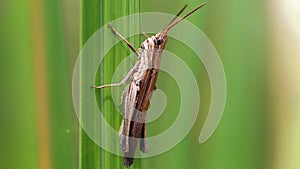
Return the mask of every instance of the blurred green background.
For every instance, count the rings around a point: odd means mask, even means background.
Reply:
[[[201,98],[201,106],[196,124],[184,140],[173,149],[159,156],[138,160],[133,168],[172,168],[227,169],[253,168],[266,169],[300,169],[300,75],[300,23],[300,2],[293,0],[238,0],[215,1],[208,0],[208,5],[187,19],[201,29],[213,43],[219,54],[223,63],[227,80],[227,102],[222,120],[213,136],[204,144],[198,144],[198,137],[207,114],[210,103],[210,83],[205,69],[201,63],[188,58],[183,59],[191,66],[194,74],[199,74]],[[140,8],[127,11],[176,13],[188,2],[188,12],[203,1],[157,0],[135,2],[131,1],[120,3],[116,1],[110,2],[115,8],[102,8],[94,5],[101,1],[57,0],[13,0],[0,2],[0,47],[1,51],[0,64],[1,84],[0,82],[1,98],[0,108],[1,112],[0,125],[1,136],[0,143],[0,169],[54,169],[101,168],[114,165],[100,165],[109,158],[110,163],[123,163],[119,158],[105,154],[86,137],[79,133],[80,128],[73,107],[71,89],[72,71],[82,43],[88,36],[82,26],[83,13],[90,13],[91,20],[104,13],[113,12],[126,3],[136,3]],[[91,34],[115,17],[121,17],[117,14],[112,17],[108,16],[93,25],[84,25]],[[179,55],[194,55],[190,52],[177,47],[183,45],[170,40],[168,49]],[[161,125],[167,123],[163,119],[150,124],[149,134],[154,134]],[[162,74],[157,85],[167,90],[165,82],[167,78]],[[88,149],[79,149],[79,140],[87,142]],[[82,159],[87,159],[86,165],[78,164]],[[88,2],[91,8],[83,8]],[[137,42],[135,37],[134,44],[139,44],[142,38]],[[98,156],[89,153],[101,154]]]

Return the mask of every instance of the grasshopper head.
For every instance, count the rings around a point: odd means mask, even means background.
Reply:
[[[164,49],[164,47],[167,41],[167,33],[165,32],[160,32],[155,35],[146,39],[142,44],[141,47],[141,49]]]
[[[157,33],[154,37],[153,35],[153,40],[154,44],[158,46],[163,45],[167,42],[167,32],[161,32]]]
[[[182,17],[178,19],[177,19],[182,12],[184,11],[187,6],[186,4],[179,12],[171,21],[165,28],[164,30],[149,38],[142,43],[141,48],[142,49],[164,49],[165,45],[167,41],[167,32],[184,19],[202,7],[208,3],[206,2],[203,3]]]

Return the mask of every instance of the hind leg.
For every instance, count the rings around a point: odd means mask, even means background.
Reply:
[[[126,144],[126,135],[123,134],[124,128],[125,127],[124,124],[124,119],[123,119],[120,127],[119,134],[121,149],[125,152],[127,152],[129,148],[128,149],[128,144]]]
[[[146,123],[144,123],[142,129],[142,131],[140,141],[140,150],[145,153],[148,152],[148,147],[146,141]]]

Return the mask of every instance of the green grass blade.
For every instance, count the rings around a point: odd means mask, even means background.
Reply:
[[[74,124],[75,118],[75,114],[72,109],[73,106],[71,98],[71,85],[69,76],[68,57],[65,46],[64,31],[64,23],[62,11],[62,2],[58,0],[45,0],[43,1],[45,32],[46,53],[47,79],[49,112],[51,131],[50,133],[51,137],[51,155],[52,167],[56,169],[63,169],[67,168],[71,169],[75,169],[77,166],[76,162],[77,158],[76,154],[77,150],[73,147],[76,147],[76,141],[77,131]]]
[[[120,17],[134,13],[138,13],[140,8],[139,1],[135,0],[124,1],[120,0],[113,1],[105,0],[101,1],[97,0],[86,1],[88,0],[81,0],[81,48],[91,35],[104,25]],[[81,127],[80,132],[80,150],[79,164],[81,169],[96,168],[94,169],[103,168],[108,169],[112,168],[114,169],[123,168],[123,157],[119,157],[101,149],[86,135],[85,131]],[[98,85],[107,84],[111,83],[113,72],[122,60],[131,53],[130,49],[123,43],[119,43],[106,55],[103,61],[100,65],[99,72],[99,77],[97,74],[96,83]],[[121,117],[117,111],[111,98],[110,90],[105,89],[100,91],[96,91],[97,96],[97,100],[99,104],[100,110],[103,113],[106,120],[114,129],[118,130],[121,122]],[[85,62],[83,57],[81,61],[81,80],[83,80],[85,76],[90,76],[85,73],[85,68],[89,66],[89,63]],[[90,103],[81,100],[81,112],[86,112]],[[139,46],[139,38],[137,37],[127,39],[136,46]],[[105,130],[100,132],[105,134],[104,142],[109,142],[111,138],[110,139],[109,133],[105,133]],[[123,25],[123,27],[116,27],[117,30],[128,30],[127,25]],[[134,166],[139,167],[139,162],[137,159]],[[140,25],[136,24],[136,29],[138,29]],[[82,91],[80,95],[85,95]]]

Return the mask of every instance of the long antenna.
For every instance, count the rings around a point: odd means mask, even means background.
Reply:
[[[174,23],[173,24],[169,24],[164,30],[164,32],[167,32],[177,24],[190,15],[202,7],[208,3],[206,2],[204,2],[204,3],[200,5],[196,8],[191,11],[178,20]]]
[[[169,23],[166,27],[166,28],[172,24],[182,12],[186,9],[187,5],[186,3],[184,6],[177,14]]]

